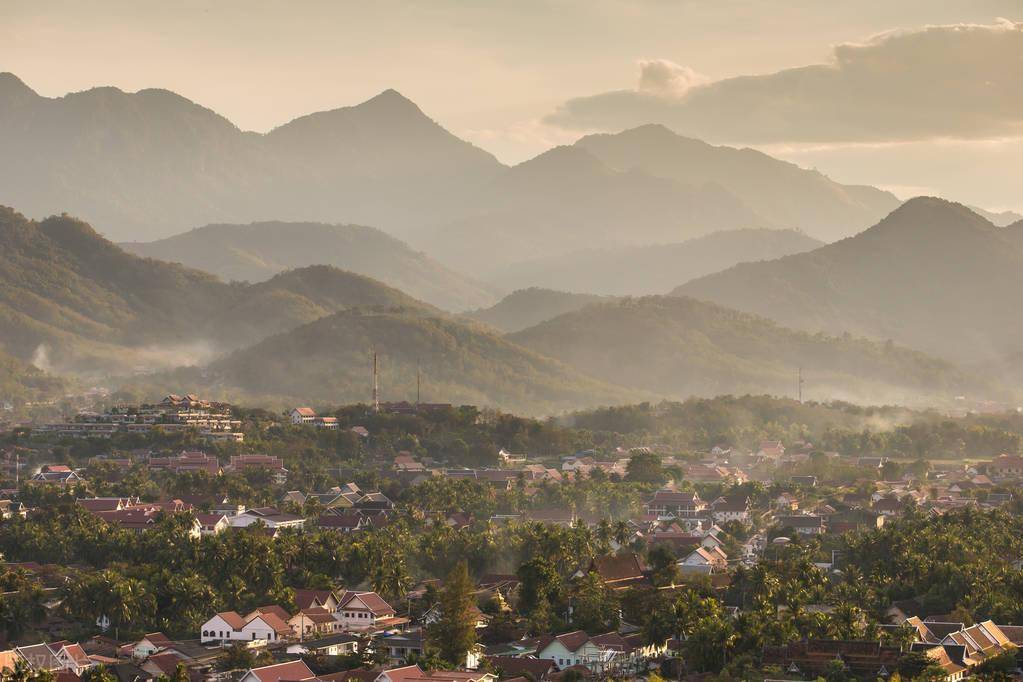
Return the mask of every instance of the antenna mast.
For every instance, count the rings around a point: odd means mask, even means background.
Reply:
[[[379,396],[378,373],[378,356],[376,351],[374,349],[373,356],[373,406],[374,412],[379,412]]]

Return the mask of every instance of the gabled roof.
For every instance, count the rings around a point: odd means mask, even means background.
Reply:
[[[638,553],[623,553],[619,554],[593,558],[590,565],[590,570],[594,571],[606,582],[616,582],[624,580],[638,579],[643,578],[646,568]]]
[[[220,612],[215,615],[219,617],[231,627],[235,630],[239,630],[243,629],[247,621],[241,615],[234,611],[229,611],[225,612]]]
[[[16,650],[20,657],[24,659],[33,670],[56,670],[63,667],[47,644],[41,643],[24,647],[18,647]]]
[[[338,602],[337,595],[331,590],[294,589],[294,596],[296,605],[300,610],[315,606],[324,606],[332,596]]]
[[[259,606],[251,613],[246,618],[247,621],[252,620],[255,616],[272,614],[284,621],[288,620],[292,616],[284,608],[278,605]]]
[[[314,674],[304,661],[299,660],[250,669],[249,674],[253,675],[261,682],[273,682],[305,680],[314,677]]]
[[[392,615],[397,612],[375,592],[364,592],[346,591],[342,596],[340,604],[341,609],[347,606],[357,597],[376,617]]]
[[[560,643],[567,651],[574,652],[587,643],[590,639],[588,634],[581,630],[575,631],[558,635],[549,635],[541,637],[537,647],[538,653],[544,650],[556,641]]]

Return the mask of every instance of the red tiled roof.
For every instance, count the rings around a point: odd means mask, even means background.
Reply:
[[[283,680],[305,680],[314,676],[313,672],[304,661],[300,660],[271,665],[253,669],[249,671],[261,682],[280,682]]]

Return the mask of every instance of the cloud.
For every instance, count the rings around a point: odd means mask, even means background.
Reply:
[[[652,95],[672,97],[680,97],[693,87],[709,82],[708,78],[699,74],[690,67],[682,66],[668,60],[660,59],[644,60],[639,61],[640,71],[639,92]]]
[[[742,76],[705,83],[693,70],[664,60],[640,62],[640,87],[569,100],[544,120],[564,128],[615,130],[648,123],[663,123],[684,134],[719,141],[753,143],[898,141],[943,138],[970,139],[1023,135],[1023,24],[1001,19],[991,25],[965,24],[934,26],[879,34],[861,43],[847,43],[835,47],[830,63],[793,68],[764,75]]]

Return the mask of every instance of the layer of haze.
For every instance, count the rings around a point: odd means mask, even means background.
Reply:
[[[495,2],[377,0],[373,2],[232,0],[197,2],[6,0],[0,7],[0,71],[12,71],[42,95],[57,96],[103,84],[131,91],[154,86],[173,90],[228,117],[243,129],[264,131],[302,114],[360,102],[390,86],[402,92],[449,129],[513,163],[592,130],[615,129],[657,118],[679,132],[722,143],[747,144],[819,169],[842,181],[878,184],[904,195],[925,191],[994,209],[1023,209],[1023,198],[1014,179],[1023,165],[1023,147],[1011,116],[1020,114],[1018,83],[1023,82],[1023,57],[1018,0],[831,0],[714,0],[567,0]],[[960,91],[937,79],[932,86],[942,96],[880,118],[828,119],[832,126],[814,126],[794,115],[788,128],[744,126],[721,116],[720,125],[700,127],[690,118],[669,115],[695,89],[718,93],[712,109],[753,102],[766,106],[727,78],[756,75],[749,85],[777,95],[793,74],[832,75],[835,64],[852,55],[884,56],[933,79],[938,54],[923,27],[965,25],[985,26],[954,60],[975,68],[948,74]],[[850,89],[840,79],[808,93],[803,116],[826,110],[840,91],[865,112],[877,112],[893,69],[881,59]],[[907,51],[862,49],[893,44],[877,35],[894,29],[910,36]],[[656,97],[659,108],[629,109],[637,97]],[[610,112],[601,106],[608,96],[627,105]],[[1006,83],[1015,82],[1016,98],[1001,95]],[[987,36],[1001,43],[989,50]]]

